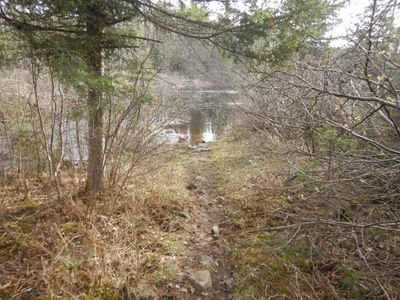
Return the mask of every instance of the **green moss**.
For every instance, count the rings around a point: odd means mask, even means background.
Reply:
[[[290,246],[292,245],[288,245],[284,247],[279,251],[279,255],[289,262],[295,265],[301,269],[303,271],[309,271],[312,264],[311,261],[308,256],[305,252],[301,251],[296,247]]]
[[[252,202],[246,203],[244,209],[248,211],[249,212],[257,213],[262,212],[265,210],[265,206],[262,202],[256,201],[258,202]]]
[[[321,248],[313,243],[312,240],[300,240],[292,243],[281,248],[278,254],[290,263],[295,265],[303,271],[308,272],[312,271],[311,269],[313,260],[319,260],[324,257],[324,253]]]
[[[11,256],[23,251],[26,250],[29,245],[31,238],[31,233],[33,229],[37,223],[37,219],[35,214],[36,210],[36,205],[30,201],[23,201],[11,212],[6,216],[7,223],[0,230],[0,249],[4,255]]]
[[[18,226],[23,233],[25,233],[30,234],[37,223],[37,219],[35,215],[30,215],[32,216],[27,216],[22,219],[18,224]]]
[[[19,214],[31,214],[35,212],[36,211],[37,205],[33,202],[27,199],[27,200],[24,201],[18,204],[16,213]]]
[[[18,286],[14,285],[8,285],[10,286],[1,287],[0,292],[0,299],[11,299],[17,292]],[[1,276],[0,278],[1,280]]]
[[[73,222],[69,222],[62,224],[61,227],[62,232],[68,234],[78,234],[82,232],[82,228],[81,224]]]
[[[393,237],[394,236],[390,235],[388,231],[383,229],[374,229],[372,234],[374,240],[380,243],[387,243],[391,241]]]
[[[0,237],[0,250],[4,251],[5,253],[9,255],[13,255],[19,252],[23,251],[28,247],[30,240],[25,238],[24,236],[18,235],[13,235],[9,233],[6,233]]]
[[[119,300],[123,299],[120,291],[114,288],[104,287],[103,288],[97,289],[93,289],[86,294],[82,297],[82,300]]]
[[[262,295],[260,292],[260,288],[255,284],[250,281],[247,284],[243,285],[242,284],[240,288],[235,288],[234,291],[235,299],[248,300],[257,299],[261,299]]]
[[[161,242],[162,248],[164,253],[168,253],[170,254],[179,252],[183,247],[184,246],[183,243],[182,239],[178,236],[173,234],[170,234],[167,238],[162,240]]]
[[[340,149],[342,151],[346,151],[355,150],[358,144],[357,140],[352,136],[347,134],[343,134],[335,128],[333,128],[327,125],[322,125],[316,130],[317,134],[317,140],[318,144],[322,150],[336,150]]]
[[[235,248],[235,255],[237,264],[236,273],[234,274],[235,280],[235,287],[234,291],[235,299],[263,299],[265,296],[265,287],[269,286],[275,291],[273,292],[289,295],[290,291],[288,289],[287,281],[290,276],[286,269],[286,260],[274,254],[273,248],[264,245],[248,238],[238,240],[237,248]],[[265,235],[261,235],[262,240],[270,238]]]
[[[296,181],[301,182],[299,183],[310,184],[315,183],[315,180],[309,176],[304,174],[298,174],[296,177]]]
[[[266,232],[262,232],[262,233],[257,234],[257,237],[259,241],[266,244],[270,243],[271,239],[271,234],[270,234]]]
[[[371,292],[369,290],[365,285],[365,283],[362,285],[359,284],[360,280],[360,277],[355,270],[351,268],[347,265],[343,263],[339,266],[337,270],[340,276],[340,286],[343,291],[347,296],[348,299],[354,299],[359,300],[369,298]]]
[[[167,264],[162,264],[159,269],[154,273],[153,277],[156,284],[160,286],[167,284],[172,281],[174,277],[177,272],[177,268],[173,265]]]

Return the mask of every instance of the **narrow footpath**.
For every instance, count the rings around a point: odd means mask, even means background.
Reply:
[[[228,200],[218,194],[216,187],[216,175],[213,168],[210,151],[206,145],[201,145],[200,147],[191,151],[189,158],[186,187],[192,195],[188,208],[188,214],[181,234],[188,237],[185,256],[181,272],[177,276],[175,285],[180,287],[174,298],[189,300],[212,299],[227,300],[232,299],[230,291],[234,283],[232,276],[233,271],[232,256],[232,251],[226,238],[224,225],[227,219],[226,210]]]

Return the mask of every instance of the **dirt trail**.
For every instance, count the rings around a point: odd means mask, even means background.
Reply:
[[[226,239],[225,234],[224,225],[227,217],[226,212],[227,200],[218,195],[215,185],[215,176],[208,149],[202,149],[205,151],[193,151],[188,166],[188,181],[186,185],[193,197],[189,205],[188,220],[182,234],[187,234],[189,238],[186,248],[187,250],[185,261],[183,265],[181,285],[182,284],[188,288],[182,288],[180,294],[176,295],[176,299],[217,299],[221,300],[228,299],[232,299],[230,292],[233,284],[232,271],[231,250]],[[212,289],[193,289],[193,282],[189,277],[199,270],[206,270],[210,271],[212,280]]]

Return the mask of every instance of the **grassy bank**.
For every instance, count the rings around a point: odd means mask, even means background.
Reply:
[[[234,299],[377,299],[396,298],[399,291],[395,265],[399,262],[399,235],[397,230],[389,231],[375,227],[363,228],[348,226],[349,222],[363,224],[378,221],[383,217],[390,218],[391,207],[385,209],[383,204],[370,204],[367,191],[364,196],[356,193],[344,183],[333,186],[306,176],[298,170],[307,168],[312,169],[319,167],[319,161],[293,154],[282,145],[272,143],[262,144],[261,140],[245,131],[238,131],[228,135],[212,148],[212,164],[215,168],[216,180],[219,192],[229,199],[229,227],[234,255],[235,271]]]
[[[374,202],[365,195],[356,194],[343,183],[334,187],[303,174],[298,170],[319,167],[319,161],[295,155],[277,143],[264,143],[255,135],[243,129],[229,132],[204,154],[196,155],[184,147],[175,148],[173,152],[161,154],[154,159],[155,170],[133,180],[125,191],[107,191],[97,202],[95,209],[88,209],[87,200],[78,192],[82,189],[80,176],[64,174],[62,184],[65,196],[62,202],[58,200],[47,177],[29,181],[30,194],[20,191],[18,182],[10,180],[1,192],[0,231],[0,299],[128,299],[123,295],[130,294],[134,300],[143,290],[154,291],[161,297],[174,297],[175,276],[184,268],[193,237],[193,223],[201,224],[193,208],[202,209],[201,194],[191,193],[186,186],[199,173],[209,181],[213,189],[201,191],[212,200],[218,195],[226,198],[221,207],[226,214],[220,224],[223,238],[227,240],[232,253],[229,257],[234,270],[233,299],[376,299],[395,298],[400,290],[396,273],[400,255],[400,239],[397,229],[390,231],[375,225],[363,228],[347,224],[363,224],[390,217],[393,207],[384,210],[386,203]],[[198,233],[207,233],[210,227],[208,223]],[[226,255],[219,253],[218,260]]]
[[[134,180],[125,191],[106,191],[97,202],[95,209],[88,210],[86,201],[79,192],[81,188],[77,180],[74,188],[66,183],[72,179],[64,175],[63,183],[64,199],[60,202],[54,194],[49,193],[48,179],[30,180],[30,196],[27,197],[16,188],[17,182],[9,181],[1,194],[0,229],[0,299],[33,299],[122,299],[123,293],[127,291],[133,295],[138,287],[154,289],[165,286],[171,279],[177,267],[174,260],[169,258],[184,254],[182,241],[177,233],[184,203],[190,196],[185,187],[186,169],[185,160],[186,150],[178,149],[172,157],[168,157],[168,163],[164,164],[165,154],[160,160],[158,169]]]

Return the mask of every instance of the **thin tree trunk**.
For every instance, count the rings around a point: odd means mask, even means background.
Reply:
[[[102,103],[102,97],[101,92],[96,88],[96,84],[91,84],[87,97],[88,129],[88,163],[86,187],[86,192],[98,192],[102,190],[103,186],[103,119],[104,109]],[[101,78],[102,74],[102,52],[100,42],[102,30],[102,27],[97,18],[96,11],[96,7],[91,8],[92,14],[88,15],[87,24],[88,44],[87,48],[86,61],[88,68],[94,81]]]
[[[81,138],[80,129],[80,120],[78,117],[75,121],[75,131],[77,147],[79,159],[79,166],[81,170],[83,165],[84,159],[82,151],[81,142],[80,143]],[[72,141],[71,142],[72,144]]]
[[[50,176],[54,176],[54,164],[52,155],[44,123],[45,121],[42,114],[40,105],[39,101],[38,86],[39,73],[35,58],[32,57],[31,64],[31,73],[34,93],[35,107],[39,122],[40,132],[42,140],[42,144],[46,154],[47,160],[48,171]],[[34,117],[32,113],[32,125]]]

